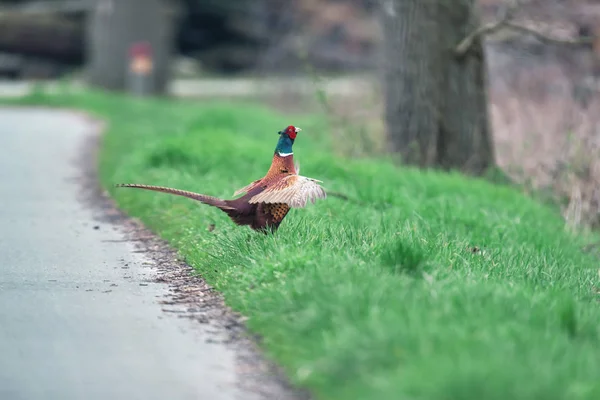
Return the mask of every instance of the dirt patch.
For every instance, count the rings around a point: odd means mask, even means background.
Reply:
[[[261,356],[257,343],[261,339],[248,333],[244,321],[244,317],[227,307],[221,294],[212,289],[193,268],[180,259],[176,251],[137,220],[129,217],[117,208],[114,202],[100,186],[97,177],[97,154],[104,123],[91,117],[83,112],[73,111],[73,113],[89,122],[91,134],[86,139],[81,150],[79,159],[75,160],[82,173],[79,179],[81,186],[81,201],[92,209],[100,225],[109,224],[123,232],[126,238],[134,244],[135,251],[143,253],[156,264],[147,266],[155,271],[155,281],[168,285],[169,291],[165,297],[156,301],[165,313],[176,313],[178,318],[186,318],[196,322],[206,330],[214,332],[214,338],[209,340],[233,347],[237,360],[237,384],[243,393],[242,399],[257,398],[291,400],[311,398],[307,392],[292,387],[278,367]]]

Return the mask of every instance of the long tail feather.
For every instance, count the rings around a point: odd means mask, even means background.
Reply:
[[[123,187],[143,189],[171,194],[188,198],[199,201],[205,204],[217,207],[223,210],[229,210],[234,208],[228,206],[224,200],[214,197],[193,192],[177,189],[159,186],[148,185],[140,184],[117,184],[116,187]]]

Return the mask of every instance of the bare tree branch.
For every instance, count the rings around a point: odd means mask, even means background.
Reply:
[[[473,45],[475,41],[483,35],[490,34],[499,30],[511,19],[516,8],[514,3],[510,5],[504,4],[500,10],[499,17],[497,21],[480,26],[468,35],[456,46],[455,51],[456,55],[463,56],[468,52]]]
[[[593,38],[587,37],[575,38],[571,39],[567,38],[561,38],[553,37],[528,27],[510,22],[506,22],[503,27],[517,32],[530,35],[543,42],[560,45],[570,45],[593,44]]]
[[[513,1],[510,5],[505,5],[501,10],[500,15],[497,21],[483,25],[476,29],[464,38],[454,49],[455,54],[460,57],[465,55],[471,48],[477,39],[485,35],[492,34],[500,30],[505,29],[512,30],[519,33],[530,35],[543,42],[560,45],[573,45],[590,44],[594,40],[590,38],[565,39],[550,36],[544,33],[528,27],[512,22],[513,15],[518,6],[517,1]]]

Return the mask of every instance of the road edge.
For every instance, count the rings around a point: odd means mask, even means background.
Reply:
[[[108,123],[84,111],[69,108],[34,106],[25,106],[25,108],[42,108],[71,113],[74,117],[82,119],[91,128],[81,141],[79,156],[73,161],[81,175],[77,178],[80,188],[80,201],[93,212],[94,218],[101,223],[106,223],[118,228],[128,240],[132,242],[137,252],[143,252],[149,258],[156,262],[156,276],[155,281],[167,285],[169,294],[163,299],[156,301],[165,313],[170,306],[186,312],[178,312],[177,317],[187,318],[198,324],[198,329],[209,326],[214,333],[214,341],[223,343],[233,349],[236,356],[236,366],[237,386],[241,393],[246,393],[266,399],[281,400],[308,400],[312,398],[306,390],[294,387],[289,382],[282,369],[262,355],[259,347],[260,337],[252,334],[246,328],[244,316],[230,309],[225,303],[223,296],[207,284],[201,276],[190,266],[178,257],[177,250],[170,247],[168,243],[146,227],[139,219],[130,216],[118,208],[115,202],[104,189],[99,179],[98,160],[102,138]]]

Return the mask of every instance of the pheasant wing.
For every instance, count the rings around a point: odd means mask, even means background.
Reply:
[[[293,208],[301,208],[305,207],[308,201],[313,203],[318,199],[322,199],[326,198],[326,192],[319,184],[320,181],[302,176],[296,175],[289,175],[268,186],[264,191],[252,197],[249,201],[251,203],[283,203]]]
[[[246,186],[235,191],[233,195],[234,197],[241,194],[246,193],[253,189],[254,188],[260,183],[262,179],[258,179]]]

